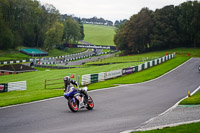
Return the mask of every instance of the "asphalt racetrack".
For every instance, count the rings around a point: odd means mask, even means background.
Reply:
[[[184,64],[171,72],[155,80],[148,82],[132,85],[124,85],[117,87],[101,90],[88,92],[93,98],[95,105],[94,110],[89,111],[85,109],[80,110],[78,113],[73,113],[68,109],[67,100],[63,97],[27,104],[0,109],[0,132],[3,133],[80,133],[117,133],[136,128],[146,121],[162,113],[168,109],[181,99],[187,95],[188,90],[192,91],[200,86],[200,72],[197,70],[200,63],[200,58],[193,58]]]

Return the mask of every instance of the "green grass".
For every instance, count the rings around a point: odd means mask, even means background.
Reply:
[[[131,55],[127,56],[115,57],[117,56],[113,57],[107,58],[93,62],[86,63],[89,65],[98,64],[116,63],[120,63],[135,62],[143,62],[148,59],[151,60],[159,57],[159,54],[156,55],[158,56],[152,56],[150,52],[149,54],[141,55],[143,54],[139,55]],[[161,57],[161,55],[165,56],[162,54],[160,54]]]
[[[167,128],[154,130],[139,132],[137,133],[200,133],[200,123],[193,123],[193,124],[179,125],[181,126],[172,127],[168,128],[170,127]]]
[[[84,24],[84,30],[85,36],[84,40],[92,44],[96,45],[100,45],[115,46],[114,43],[114,41],[115,27],[110,26],[94,25],[88,24]]]
[[[19,60],[23,60],[28,58],[32,58],[32,56],[26,55],[22,53],[17,50],[0,50],[0,61],[6,61]],[[46,57],[52,57],[65,55],[81,52],[86,51],[86,49],[84,48],[68,48],[67,51],[57,50],[59,49],[53,49],[48,52],[48,56]]]
[[[102,52],[111,52],[111,50],[105,49],[104,48]]]
[[[50,98],[58,96],[61,96],[63,93],[64,92],[58,89],[52,90],[45,89],[47,90],[42,89],[38,90],[37,89],[35,90],[29,91],[31,90],[23,91],[12,91],[14,92],[1,93],[0,95],[1,99],[5,100],[0,102],[0,107],[6,106],[8,105],[12,105],[21,103],[25,103],[39,100]]]
[[[133,64],[136,62],[131,62],[127,63],[121,63],[102,66],[94,66],[86,68],[82,68],[70,69],[60,70],[48,69],[50,71],[45,71],[46,69],[40,69],[39,71],[20,74],[14,75],[1,76],[0,78],[0,82],[3,83],[13,82],[18,81],[22,81],[26,80],[27,82],[27,90],[25,91],[17,91],[4,93],[0,93],[0,106],[5,106],[15,104],[28,102],[62,95],[63,91],[59,89],[54,89],[57,88],[64,88],[64,83],[59,85],[49,86],[47,86],[47,89],[44,89],[46,79],[51,79],[62,78],[70,73],[81,75],[88,74],[104,72],[110,71],[132,66],[138,64]],[[132,55],[125,57],[128,58],[133,58],[133,57],[137,58],[137,56],[144,57],[154,57],[158,56],[159,57],[165,55],[167,51],[167,53],[171,53],[175,51],[176,52],[176,56],[174,59],[167,61],[164,63],[153,67],[146,70],[129,75],[110,80],[89,85],[89,90],[104,88],[114,86],[116,86],[116,84],[128,84],[141,82],[153,79],[169,71],[175,67],[181,64],[190,58],[190,57],[187,56],[188,51],[193,50],[191,49],[174,49],[172,50],[155,52],[147,53],[139,55]],[[191,56],[195,55],[200,57],[200,53],[196,52],[195,54],[191,53]],[[58,81],[63,83],[63,80]],[[124,57],[119,57],[122,58]],[[122,60],[124,59],[119,59]]]
[[[30,56],[24,54],[19,52],[20,51],[14,50],[0,50],[0,61],[4,61],[17,60],[22,60],[28,58],[30,58]]]
[[[53,49],[48,52],[48,55],[51,57],[59,56],[71,54],[82,52],[86,51],[86,49],[84,48],[69,48],[65,51],[60,50],[56,49]]]
[[[200,104],[200,91],[199,91],[191,97],[189,97],[185,99],[183,101],[182,100],[180,104],[183,105],[193,105]]]

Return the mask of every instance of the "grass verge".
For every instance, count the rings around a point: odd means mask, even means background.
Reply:
[[[180,102],[180,105],[193,105],[200,104],[200,91],[199,91],[196,93],[191,97],[189,97]]]
[[[200,128],[200,121],[199,123],[195,123],[191,124],[182,125],[175,127],[166,128],[154,130],[139,132],[140,133],[200,133],[199,126]]]

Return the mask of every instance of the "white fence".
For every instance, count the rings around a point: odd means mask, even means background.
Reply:
[[[22,81],[18,82],[12,82],[8,83],[8,91],[12,91],[21,90],[26,90],[27,88],[27,86],[26,81]]]
[[[114,78],[121,76],[125,74],[129,74],[134,72],[138,72],[149,68],[153,66],[157,65],[166,61],[175,57],[175,53],[172,54],[168,55],[167,55],[151,61],[147,62],[146,62],[143,64],[137,65],[139,66],[134,66],[130,68],[120,69],[121,70],[116,70],[108,72],[103,72],[96,74],[92,74],[82,75],[82,80],[81,84],[84,85],[85,85],[97,82],[102,81],[109,79]],[[126,70],[127,69],[129,70]]]

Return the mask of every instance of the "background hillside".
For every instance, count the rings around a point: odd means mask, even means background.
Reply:
[[[115,46],[114,41],[115,27],[111,26],[96,25],[88,24],[84,24],[84,30],[85,36],[84,40],[92,44],[97,45],[104,45]]]

